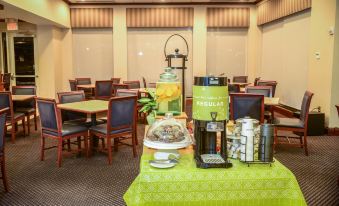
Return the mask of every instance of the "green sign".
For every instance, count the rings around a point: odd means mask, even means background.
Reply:
[[[217,116],[216,121],[228,119],[229,103],[228,86],[193,86],[193,98],[192,113],[193,119],[209,121],[212,120],[211,112],[216,112]]]

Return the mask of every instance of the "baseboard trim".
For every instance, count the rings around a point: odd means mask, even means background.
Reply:
[[[331,128],[327,127],[326,130],[326,134],[330,136],[339,136],[339,128],[335,127],[336,128]]]

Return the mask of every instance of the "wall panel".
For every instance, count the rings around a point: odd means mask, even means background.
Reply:
[[[127,18],[127,27],[141,28],[150,27],[156,28],[157,27],[169,28],[174,27],[193,27],[193,8],[127,8],[127,12],[126,16]]]

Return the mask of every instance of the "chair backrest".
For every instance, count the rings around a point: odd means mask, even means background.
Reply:
[[[339,117],[339,105],[335,105],[337,109],[338,115]]]
[[[120,83],[120,79],[122,78],[113,78],[115,77],[111,78],[112,82],[115,84],[119,84]]]
[[[91,84],[91,78],[76,78],[75,81],[76,79],[76,84],[79,85],[86,85]]]
[[[69,80],[70,88],[71,91],[77,91],[77,86],[76,88],[77,83],[76,85],[76,80]]]
[[[143,87],[146,88],[147,88],[147,83],[145,78],[143,77],[142,76],[143,83]]]
[[[133,96],[137,96],[138,98],[139,93],[138,91],[132,90],[118,90],[116,94],[117,97]]]
[[[12,113],[13,114],[14,113],[13,108],[13,104],[12,99],[11,92],[7,91],[2,91],[4,92],[0,92],[0,111],[1,109],[10,108],[6,111],[7,115],[7,119],[9,119],[13,117]]]
[[[272,97],[276,96],[275,95],[275,94],[277,83],[276,81],[269,81],[265,80],[261,80],[257,82],[257,85],[260,86],[271,86],[272,88]]]
[[[258,82],[260,79],[260,77],[256,77],[258,78],[255,78],[254,82],[254,86],[258,86]]]
[[[259,94],[265,95],[263,96],[265,97],[272,97],[272,87],[270,86],[247,86],[245,89],[246,93]]]
[[[248,81],[248,76],[234,76],[233,78],[233,82],[236,83],[247,83]]]
[[[40,115],[41,130],[44,132],[44,130],[61,133],[61,121],[60,114],[57,109],[56,103],[54,99],[38,98],[36,98],[38,110]]]
[[[312,92],[308,91],[307,90],[304,94],[301,107],[300,115],[300,119],[305,127],[306,124],[307,126],[308,121],[308,117],[310,105],[312,98],[314,94]]]
[[[4,87],[6,91],[9,91],[10,87],[11,79],[11,73],[4,73],[3,77]]]
[[[116,96],[117,93],[117,90],[122,89],[129,89],[130,87],[130,85],[126,84],[113,84],[113,92]]]
[[[59,103],[63,104],[66,103],[71,103],[76,102],[85,101],[85,94],[83,90],[78,90],[80,91],[66,92],[61,92],[57,93],[58,97]],[[67,111],[61,110],[61,113],[62,121],[66,121],[82,119],[86,119],[87,117],[88,116],[84,113],[71,111]]]
[[[188,117],[188,121],[191,121],[192,119],[192,110],[193,98],[191,97],[186,97],[185,108],[185,113],[186,113]]]
[[[231,93],[239,93],[240,91],[240,85],[236,84],[228,84],[228,92]]]
[[[12,86],[12,94],[15,95],[36,95],[36,87],[34,86]],[[28,101],[19,102],[15,102],[15,107],[20,107],[31,108],[29,107],[35,108],[36,104],[35,103],[35,99],[30,100],[32,101],[26,102]]]
[[[255,94],[237,93],[234,93],[230,94],[230,119],[232,120],[236,120],[240,118],[243,118],[247,116],[260,121],[260,123],[264,123],[264,95]]]
[[[130,89],[136,89],[140,88],[140,81],[136,80],[137,81],[123,81],[123,84],[128,84]]]
[[[5,132],[6,120],[6,116],[8,108],[4,108],[6,109],[1,109],[0,112],[0,156],[4,155],[3,154],[5,141]]]
[[[96,81],[95,85],[95,98],[98,99],[107,99],[107,100],[111,98],[112,97],[113,89],[113,84],[112,80],[104,80],[100,81]]]
[[[135,96],[128,96],[126,97],[114,97],[110,99],[108,109],[107,126],[107,130],[109,134],[111,130],[117,129],[130,128],[134,129],[136,124],[137,112],[137,97]]]

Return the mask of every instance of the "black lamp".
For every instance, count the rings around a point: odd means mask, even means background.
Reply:
[[[188,61],[187,56],[188,58],[189,51],[188,44],[185,38],[179,34],[173,34],[167,39],[165,44],[164,51],[165,59],[168,63],[168,67],[170,67],[173,69],[177,69],[182,70],[182,93],[183,97],[182,106],[182,110],[185,111],[185,69],[187,69],[186,65],[186,61]],[[170,39],[176,36],[180,37],[185,43],[186,45],[187,54],[181,54],[178,48],[175,49],[174,52],[175,53],[167,54],[167,45]]]

